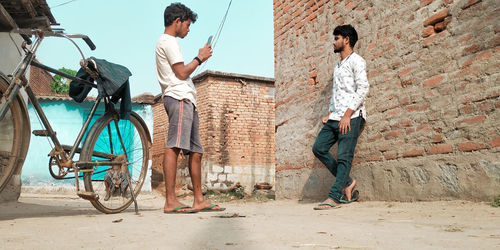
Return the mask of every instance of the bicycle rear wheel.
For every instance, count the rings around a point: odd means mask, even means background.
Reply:
[[[9,182],[14,174],[20,171],[26,155],[30,138],[30,126],[26,106],[19,95],[12,101],[8,110],[5,116],[0,122],[0,192],[2,192]],[[3,96],[8,87],[8,82],[4,75],[0,73],[0,96]],[[17,191],[12,194],[5,194],[8,196],[15,195],[19,195]],[[0,103],[0,108],[4,107],[6,103]],[[9,197],[3,197],[9,199]]]
[[[151,141],[148,129],[144,122],[136,113],[132,112],[130,120],[119,120],[117,112],[108,112],[98,119],[91,128],[84,143],[80,157],[80,161],[112,161],[113,156],[125,155],[129,163],[127,167],[131,180],[131,185],[134,191],[135,197],[137,197],[144,183],[149,162],[149,156]],[[98,166],[94,172],[90,172],[84,173],[84,185],[86,191],[97,193],[97,200],[90,200],[94,207],[100,211],[106,213],[118,213],[128,208],[133,201],[128,186],[122,195],[110,196],[108,200],[104,200],[109,191],[106,186],[105,179],[106,174],[113,166],[108,165],[104,166]],[[121,136],[122,141],[118,135],[118,131]]]

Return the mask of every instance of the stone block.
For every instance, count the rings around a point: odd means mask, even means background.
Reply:
[[[212,172],[215,173],[222,173],[224,172],[224,168],[217,165],[213,165],[212,168]]]
[[[209,182],[218,181],[218,174],[216,173],[207,173],[206,182]]]

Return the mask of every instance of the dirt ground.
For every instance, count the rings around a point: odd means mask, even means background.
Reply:
[[[18,202],[0,204],[0,235],[1,249],[144,249],[500,249],[500,208],[493,207],[489,204],[458,201],[423,202],[411,203],[383,202],[361,202],[345,205],[338,209],[326,211],[316,211],[311,208],[316,204],[285,200],[261,202],[233,201],[220,204],[228,209],[219,213],[202,213],[183,215],[179,214],[173,215],[162,213],[163,198],[152,195],[141,195],[139,201],[140,215],[135,215],[133,208],[119,214],[109,215],[103,214],[94,209],[89,202],[70,195],[23,194]],[[186,198],[188,205],[190,200]]]

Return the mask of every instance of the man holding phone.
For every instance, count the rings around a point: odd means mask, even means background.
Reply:
[[[157,42],[156,51],[156,61],[157,75],[162,91],[164,106],[169,119],[168,137],[165,148],[163,167],[166,190],[166,199],[164,207],[164,213],[192,213],[200,211],[223,211],[224,209],[205,200],[201,188],[201,161],[203,152],[199,130],[199,124],[196,99],[196,89],[190,77],[196,68],[213,55],[210,43],[199,49],[199,54],[186,65],[177,38],[185,38],[189,32],[190,24],[196,21],[197,15],[184,5],[180,3],[174,3],[165,8],[164,19],[165,30]],[[193,186],[194,200],[192,207],[184,205],[178,201],[175,192],[175,184],[178,156],[181,150],[189,156],[189,170]]]

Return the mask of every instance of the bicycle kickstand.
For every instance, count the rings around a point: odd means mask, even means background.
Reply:
[[[126,175],[127,181],[129,184],[129,190],[131,194],[132,198],[134,202],[135,209],[135,213],[136,215],[140,215],[140,214],[138,210],[138,206],[137,201],[135,195],[133,191],[130,175],[131,174],[127,171],[125,171]]]

